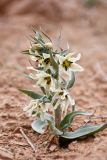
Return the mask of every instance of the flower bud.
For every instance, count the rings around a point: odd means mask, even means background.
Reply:
[[[46,43],[45,42],[45,47],[48,49],[52,49],[53,47],[52,43],[50,42]]]
[[[33,50],[40,50],[42,47],[42,45],[40,44],[33,44],[32,47]]]

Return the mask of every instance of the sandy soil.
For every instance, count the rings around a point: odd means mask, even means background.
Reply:
[[[23,76],[23,70],[28,63],[28,58],[19,52],[29,46],[29,41],[27,37],[31,34],[31,27],[32,25],[39,29],[40,25],[49,35],[53,37],[53,41],[57,37],[61,27],[62,29],[63,44],[68,41],[72,49],[82,53],[83,57],[80,63],[85,69],[84,73],[77,74],[77,78],[76,83],[71,92],[76,100],[78,110],[92,111],[96,110],[95,116],[99,116],[102,115],[107,117],[107,2],[103,0],[98,2],[96,5],[90,8],[85,6],[84,1],[80,0],[71,1],[57,0],[36,1],[32,0],[31,1],[27,0],[16,1],[8,0],[1,0],[0,3],[0,74],[0,103],[1,101],[0,110],[0,160],[50,160],[54,159],[63,160],[103,160],[107,160],[107,129],[93,137],[89,138],[83,141],[77,141],[70,143],[66,149],[60,148],[55,144],[50,141],[50,137],[47,132],[43,135],[40,135],[34,132],[30,126],[31,120],[27,116],[23,114],[23,107],[31,100],[26,96],[19,92],[17,88],[31,88],[31,83]],[[24,138],[20,131],[20,126],[35,146],[35,153],[31,147]],[[106,122],[107,118],[99,119],[94,120],[94,123]],[[85,122],[80,118],[77,122],[81,121],[82,125]]]

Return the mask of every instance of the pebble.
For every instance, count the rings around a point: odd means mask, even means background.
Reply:
[[[51,151],[51,152],[56,150],[56,145],[51,145],[53,146],[50,146],[49,150]]]

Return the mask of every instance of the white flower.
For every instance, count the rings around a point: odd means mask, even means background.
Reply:
[[[49,90],[51,86],[52,87],[54,85],[53,80],[50,74],[49,74],[45,72],[41,71],[41,72],[37,74],[37,78],[38,78],[37,84],[43,87],[47,90]]]
[[[43,57],[41,61],[41,62],[44,67],[44,69],[46,69],[50,68],[51,61],[50,60],[50,55],[45,53],[43,53]]]
[[[68,91],[64,89],[56,89],[52,91],[55,92],[55,93],[52,99],[52,104],[54,104],[55,102],[54,109],[58,109],[57,108],[60,104],[62,109],[62,114],[63,112],[67,113],[68,108],[69,104],[71,106],[75,104],[75,102],[71,97]]]
[[[30,116],[36,116],[34,117],[38,116],[42,119],[40,120],[44,120],[45,116],[44,118],[46,112],[48,112],[49,104],[47,103],[40,102],[37,98],[37,100],[32,100],[28,106],[24,108],[24,111],[26,111],[29,117]]]
[[[73,57],[74,53],[70,53],[65,56],[57,55],[57,56],[59,60],[60,65],[62,70],[68,74],[69,74],[70,71],[76,72],[77,71],[83,71],[83,69],[80,65],[76,64],[76,60],[77,61],[80,59],[81,55],[82,54],[78,54],[77,57]]]
[[[31,60],[34,61],[41,63],[42,56],[38,53],[38,51],[32,49],[32,46],[29,50]]]

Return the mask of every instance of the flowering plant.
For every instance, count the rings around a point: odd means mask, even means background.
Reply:
[[[73,86],[75,81],[75,72],[79,72],[83,71],[83,69],[79,64],[78,66],[77,61],[81,58],[81,54],[75,54],[74,52],[70,52],[69,49],[63,50],[62,48],[60,51],[56,50],[53,49],[53,44],[51,39],[44,33],[35,32],[34,38],[33,36],[32,38],[32,42],[30,48],[27,50],[23,51],[23,53],[29,55],[32,62],[30,67],[26,67],[30,70],[30,75],[29,73],[28,77],[33,80],[36,85],[40,87],[42,94],[35,93],[34,91],[21,89],[21,91],[31,97],[32,99],[29,104],[29,105],[24,108],[24,111],[26,111],[28,115],[34,117],[34,121],[31,125],[33,129],[37,132],[41,134],[44,133],[47,128],[48,128],[51,133],[59,137],[62,137],[66,139],[79,139],[96,133],[97,132],[102,130],[107,127],[107,124],[89,125],[86,124],[83,126],[74,131],[68,131],[71,126],[73,122],[75,117],[79,115],[90,115],[90,113],[80,111],[76,111],[75,104],[75,102],[73,98],[70,94],[70,90]],[[47,38],[48,42],[45,42]]]

